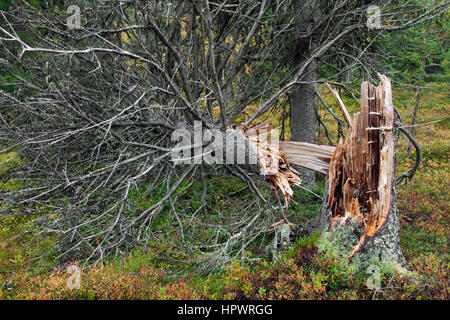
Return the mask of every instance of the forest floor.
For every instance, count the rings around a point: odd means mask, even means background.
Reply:
[[[448,248],[450,230],[449,207],[450,168],[448,159],[450,146],[450,99],[447,83],[433,83],[423,93],[417,123],[438,122],[416,127],[416,136],[422,148],[423,160],[414,178],[406,184],[398,187],[398,205],[400,212],[400,235],[401,247],[407,260],[407,269],[413,272],[408,276],[381,270],[381,289],[377,291],[367,288],[366,281],[370,275],[363,272],[356,273],[334,258],[320,253],[316,244],[318,235],[300,239],[276,261],[264,259],[250,265],[235,261],[214,273],[199,275],[193,274],[189,268],[161,257],[181,257],[177,248],[169,243],[153,243],[147,252],[138,249],[121,258],[115,258],[94,267],[90,267],[82,271],[80,289],[69,289],[67,285],[68,274],[64,268],[50,269],[46,266],[39,266],[30,259],[36,247],[52,246],[52,239],[41,237],[33,239],[33,245],[14,236],[25,230],[30,221],[30,217],[0,217],[0,299],[450,299],[448,277],[450,262]],[[320,201],[300,189],[295,189],[291,212],[303,215],[305,219],[317,212]],[[394,104],[402,116],[404,125],[410,124],[415,101],[413,90],[394,88]],[[406,156],[407,141],[403,137],[398,141],[397,156],[397,175],[411,167],[414,162],[415,152],[410,160]],[[336,126],[326,111],[320,111],[323,121],[328,126],[333,143],[337,143]],[[234,187],[230,182],[216,181],[216,194],[224,194]],[[359,111],[358,101],[344,96],[344,100],[351,113]],[[2,183],[0,170],[0,192],[19,188],[12,180]],[[325,101],[339,114],[333,99],[324,89]],[[275,126],[279,125],[279,114],[267,118]],[[319,178],[316,192],[323,192],[323,178]],[[329,144],[322,130],[319,136],[319,142]],[[184,271],[184,276],[174,277],[170,270]],[[11,155],[2,154],[0,162],[9,159]],[[236,181],[236,190],[241,187]]]

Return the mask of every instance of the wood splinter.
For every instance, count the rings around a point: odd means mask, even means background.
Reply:
[[[293,166],[303,167],[326,175],[328,171],[329,163],[336,147],[312,143],[288,141],[278,141],[274,144],[268,143],[268,140],[260,141],[261,135],[271,134],[272,128],[270,124],[263,123],[249,129],[239,126],[234,128],[242,131],[249,144],[256,152],[259,167],[270,185],[276,190],[281,190],[287,210],[293,193],[292,186],[301,184],[301,180]]]

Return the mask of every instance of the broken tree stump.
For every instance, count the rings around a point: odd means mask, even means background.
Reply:
[[[394,108],[392,100],[391,83],[387,77],[380,75],[380,83],[377,87],[364,81],[361,86],[360,112],[356,113],[350,123],[347,137],[338,143],[330,161],[322,207],[316,217],[309,221],[306,227],[308,232],[320,230],[325,230],[327,240],[330,246],[334,247],[335,251],[346,255],[349,263],[356,257],[360,266],[366,266],[373,260],[388,260],[397,264],[402,264],[403,258],[399,245],[399,232],[398,213],[396,205],[395,182]]]
[[[261,143],[257,137],[260,131],[271,131],[271,125],[261,124],[251,129],[235,127],[244,136],[249,146],[257,156],[257,161],[262,173],[273,188],[281,190],[288,209],[290,199],[293,193],[292,186],[301,183],[297,171],[293,170],[292,165],[303,167],[327,175],[323,203],[317,215],[300,228],[296,234],[305,235],[320,230],[324,231],[320,241],[322,248],[328,248],[334,253],[345,257],[349,263],[355,264],[360,269],[380,262],[398,266],[405,262],[399,246],[399,232],[398,211],[396,205],[395,172],[394,107],[392,100],[391,82],[386,76],[380,75],[380,83],[377,87],[367,82],[362,82],[361,89],[360,110],[352,119],[337,93],[331,90],[344,114],[349,130],[346,138],[340,140],[336,147],[303,142],[281,141],[276,145]]]

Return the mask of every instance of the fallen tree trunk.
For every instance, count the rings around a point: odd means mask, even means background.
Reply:
[[[363,82],[361,88],[360,112],[356,113],[349,127],[349,132],[345,140],[341,140],[337,146],[330,161],[322,207],[316,216],[302,229],[308,233],[320,230],[326,231],[323,236],[329,243],[329,247],[342,254],[346,254],[349,264],[355,257],[360,268],[367,265],[375,260],[388,260],[399,265],[404,261],[399,245],[399,234],[398,213],[396,206],[395,179],[395,144],[393,131],[394,127],[394,108],[392,100],[391,85],[389,78],[380,75],[381,82],[377,88],[367,82]]]

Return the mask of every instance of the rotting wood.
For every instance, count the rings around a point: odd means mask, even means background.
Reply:
[[[351,218],[363,227],[364,233],[350,255],[349,260],[364,247],[368,240],[376,235],[383,227],[391,210],[392,202],[392,191],[394,175],[394,138],[392,129],[394,125],[394,107],[392,101],[391,84],[389,79],[383,75],[379,75],[381,81],[378,88],[366,82],[362,82],[361,89],[360,112],[355,114],[346,139],[339,142],[330,161],[328,178],[327,205],[331,212],[331,218],[330,229],[336,224],[344,224]]]

